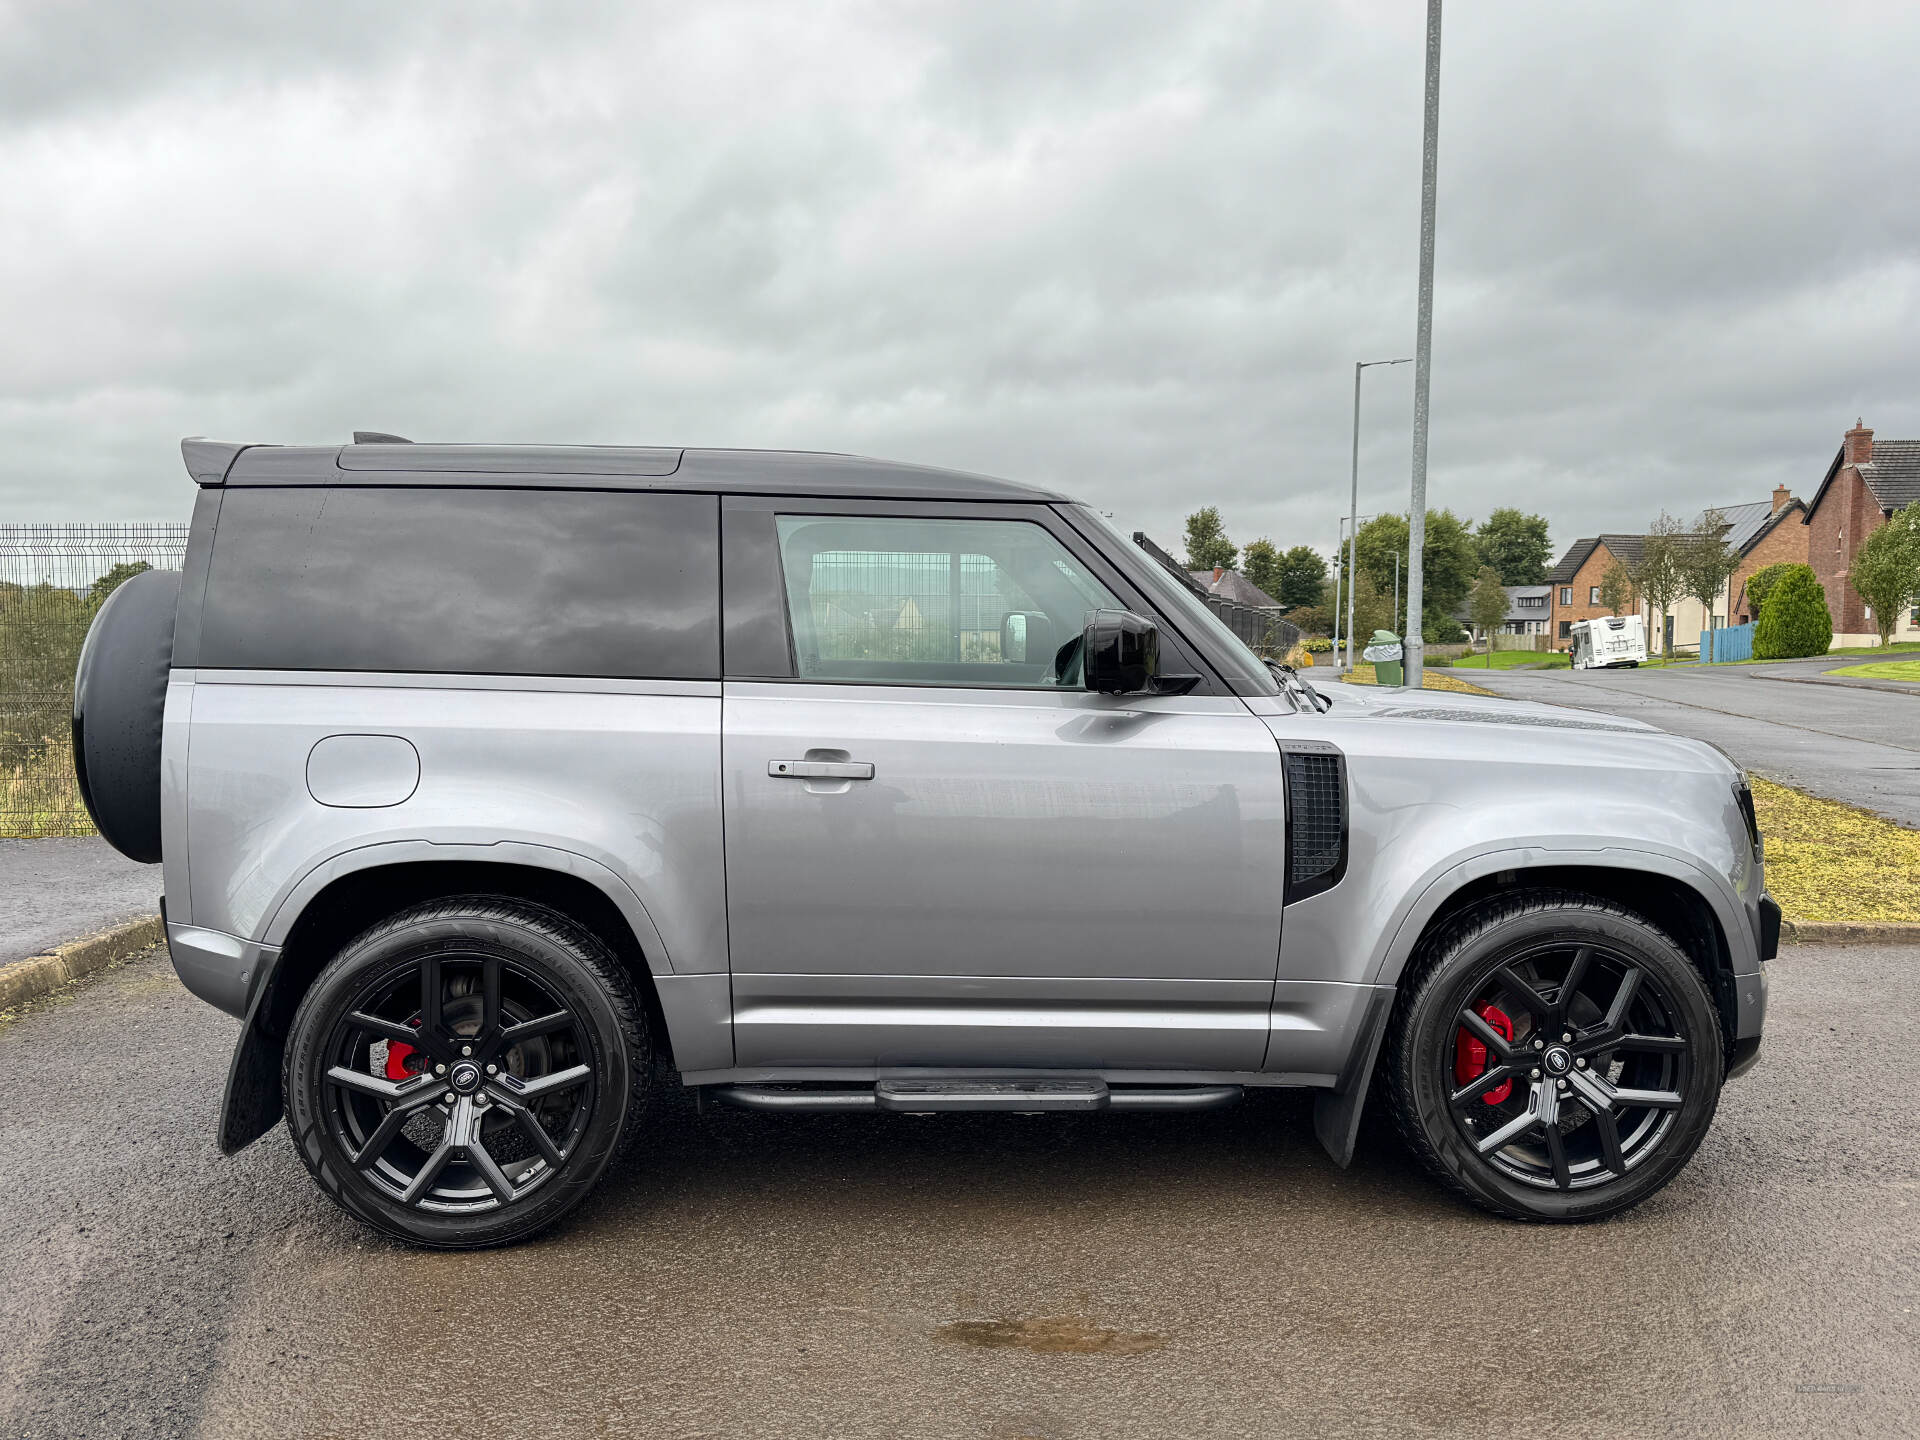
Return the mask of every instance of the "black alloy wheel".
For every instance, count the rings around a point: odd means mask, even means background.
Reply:
[[[413,1243],[452,1248],[507,1243],[545,1227],[586,1196],[624,1141],[641,1106],[649,1073],[643,1012],[618,961],[597,938],[554,912],[516,901],[465,897],[406,910],[350,943],[316,981],[300,1005],[286,1052],[284,1082],[290,1128],[314,1178],[351,1214]]]
[[[1570,1220],[1602,1218],[1636,1204],[1667,1183],[1693,1154],[1712,1119],[1725,1066],[1719,1021],[1699,970],[1667,935],[1624,909],[1589,897],[1533,891],[1475,908],[1449,926],[1427,949],[1395,1020],[1383,1074],[1403,1136],[1437,1175],[1480,1205],[1513,1218]]]

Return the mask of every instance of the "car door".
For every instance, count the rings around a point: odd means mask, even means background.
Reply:
[[[1207,680],[1186,696],[1101,696],[1079,688],[1077,640],[1089,610],[1146,603],[1046,506],[738,500],[724,509],[728,608],[722,756],[729,935],[738,1065],[1258,1069],[1263,1056],[1277,962],[1284,859],[1282,770],[1272,735],[1242,702]],[[1170,634],[1162,640],[1167,670],[1198,665]]]

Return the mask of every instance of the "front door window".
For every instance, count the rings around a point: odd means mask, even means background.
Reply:
[[[1027,521],[787,515],[778,517],[777,527],[798,671],[800,679],[845,683],[954,685],[970,688],[1078,688],[1077,640],[1090,610],[1126,607],[1043,528]]]

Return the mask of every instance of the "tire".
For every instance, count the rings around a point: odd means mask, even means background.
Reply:
[[[1689,1160],[1711,1124],[1726,1067],[1719,1018],[1699,970],[1668,935],[1613,903],[1574,893],[1539,890],[1503,897],[1465,911],[1422,946],[1391,1023],[1382,1070],[1395,1123],[1411,1150],[1443,1184],[1484,1209],[1514,1220],[1593,1221],[1625,1211],[1665,1186]]]
[[[610,948],[559,912],[516,900],[467,895],[420,905],[381,922],[347,945],[313,982],[295,1014],[282,1064],[287,1124],[299,1154],[320,1187],[353,1217],[413,1245],[457,1250],[515,1243],[554,1223],[583,1200],[628,1143],[646,1106],[653,1072],[644,1006]]]
[[[100,834],[121,853],[144,864],[161,861],[161,739],[180,578],[179,572],[148,570],[129,577],[114,590],[91,623],[77,663],[74,688],[73,747],[76,778],[82,801]]]

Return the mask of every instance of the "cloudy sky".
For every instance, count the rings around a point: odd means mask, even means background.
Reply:
[[[183,519],[191,502],[178,437],[332,443],[358,426],[428,438],[790,447],[856,451],[1051,482],[1172,543],[1191,507],[1218,503],[1232,536],[1329,547],[1346,498],[1352,361],[1412,353],[1424,16],[1417,0],[1307,4],[1154,0],[620,4],[169,3],[0,3],[0,519]],[[1431,493],[1468,518],[1508,503],[1547,513],[1557,541],[1790,486],[1807,497],[1857,413],[1884,436],[1920,437],[1920,6],[1459,0],[1448,11],[1444,67]],[[1405,508],[1411,366],[1369,372],[1360,508]]]

